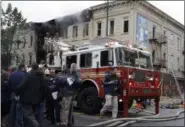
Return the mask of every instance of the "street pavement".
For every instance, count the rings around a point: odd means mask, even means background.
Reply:
[[[110,119],[111,117],[111,113],[109,113],[102,119],[97,115],[89,115],[78,112],[74,112],[75,124],[74,126],[78,126],[76,127],[82,126],[86,126],[97,123],[105,121]],[[168,121],[152,122],[145,122],[147,121],[139,122],[135,123],[128,126],[184,126],[184,118],[175,120]],[[171,116],[175,115],[178,111],[182,111],[184,109],[160,109],[160,116]],[[142,112],[136,113],[136,111],[135,109],[131,109],[130,111],[129,109],[129,117],[135,118],[138,117],[144,116],[151,115],[151,114],[144,112]],[[47,121],[45,121],[45,127],[58,127],[54,125],[49,125],[49,122]],[[184,116],[184,113],[180,115],[180,117]],[[119,117],[121,117],[121,114],[123,113],[119,113]],[[122,125],[124,123],[123,121]],[[150,111],[152,111],[151,109]]]

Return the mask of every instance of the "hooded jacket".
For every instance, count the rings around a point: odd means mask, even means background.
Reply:
[[[24,104],[29,104],[33,105],[41,103],[45,98],[49,90],[49,89],[45,83],[44,80],[44,76],[42,72],[37,70],[31,70],[26,76],[21,84],[17,89],[15,93],[20,96],[20,101]]]

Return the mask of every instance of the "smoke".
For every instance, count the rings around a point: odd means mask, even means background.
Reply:
[[[68,27],[68,26],[76,24],[90,21],[92,18],[92,11],[89,9],[85,9],[85,10],[69,15],[63,17],[57,18],[55,19],[56,23],[60,25],[60,27],[65,28],[63,27]]]

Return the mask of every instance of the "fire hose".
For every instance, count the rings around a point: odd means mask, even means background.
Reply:
[[[88,125],[92,127],[97,126],[101,126],[107,124],[109,124],[113,122],[124,121],[133,120],[131,121],[130,121],[121,125],[120,126],[120,127],[125,126],[129,124],[131,124],[135,123],[139,121],[164,121],[173,120],[178,118],[180,114],[184,113],[185,112],[184,110],[182,111],[177,112],[177,114],[173,116],[163,117],[158,117],[160,114],[149,116],[140,117],[136,118],[120,118],[106,121],[90,125]],[[184,118],[183,116],[182,118]]]

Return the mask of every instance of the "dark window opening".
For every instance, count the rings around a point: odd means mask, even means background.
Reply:
[[[124,33],[128,33],[129,29],[129,22],[130,21],[126,20],[124,22]]]
[[[97,36],[101,36],[101,23],[97,23]]]
[[[114,64],[113,61],[113,50],[108,50],[110,51],[101,51],[101,59],[100,57],[101,61],[101,64],[99,65],[104,66],[109,66],[109,62],[110,63],[113,65]]]
[[[110,21],[110,34],[114,34],[114,21]]]
[[[88,36],[89,26],[89,24],[85,24],[84,27],[83,32],[83,36],[85,36],[83,37]]]
[[[54,65],[54,56],[55,55],[51,54],[49,56],[49,63],[50,65]]]
[[[75,55],[71,56],[67,56],[66,59],[66,65],[67,69],[70,69],[70,67],[72,63],[76,63],[77,61],[77,56]]]
[[[155,38],[155,36],[156,32],[155,34],[156,30],[156,26],[153,26],[153,33],[152,36],[154,40]]]
[[[73,37],[77,37],[78,35],[78,26],[73,26]]]
[[[32,46],[33,40],[33,36],[31,36],[30,45],[31,46]]]
[[[33,64],[32,63],[32,54],[30,54],[29,57],[29,65]]]
[[[89,67],[93,66],[92,65],[92,53],[88,53],[86,54],[81,54],[80,57],[80,67],[84,68]]]

